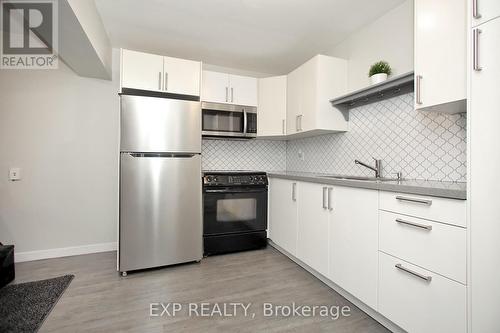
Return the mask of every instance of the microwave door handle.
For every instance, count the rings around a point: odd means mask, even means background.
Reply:
[[[244,109],[243,111],[243,133],[246,137],[247,134],[248,126],[248,116],[246,111]]]

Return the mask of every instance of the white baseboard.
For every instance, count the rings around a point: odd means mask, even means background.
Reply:
[[[54,258],[87,254],[103,252],[113,251],[117,249],[117,242],[111,242],[109,243],[102,243],[71,247],[59,248],[34,251],[23,252],[15,253],[15,262],[22,262]]]

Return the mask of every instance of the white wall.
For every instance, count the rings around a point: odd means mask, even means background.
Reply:
[[[393,69],[393,76],[414,70],[413,69],[413,0],[408,0],[375,21],[366,26],[329,50],[325,54],[348,59],[348,66],[349,70],[348,79],[348,87],[349,91],[357,90],[366,86],[369,84],[368,73],[370,66],[377,61],[382,60],[387,60]]]
[[[16,244],[16,253],[21,252],[115,242],[117,225],[118,151],[118,72],[118,53],[115,49],[113,53],[114,60],[113,81],[79,77],[61,62],[59,70],[0,70],[0,242]],[[22,180],[14,182],[8,180],[8,167],[22,167]]]

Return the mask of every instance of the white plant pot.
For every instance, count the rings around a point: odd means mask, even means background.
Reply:
[[[388,76],[386,73],[377,73],[379,74],[375,74],[371,76],[370,75],[370,80],[372,85],[380,83],[387,80]]]

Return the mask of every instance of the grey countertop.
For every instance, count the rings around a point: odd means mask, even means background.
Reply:
[[[466,183],[462,182],[448,182],[420,180],[382,181],[353,180],[343,179],[327,178],[327,176],[333,176],[328,174],[297,172],[269,172],[268,176],[272,178],[279,178],[300,181],[351,187],[380,190],[410,194],[431,196],[455,199],[466,200]]]

